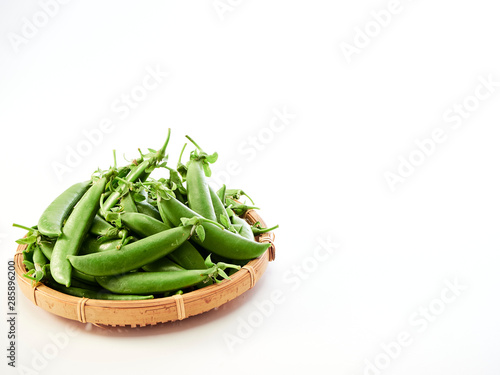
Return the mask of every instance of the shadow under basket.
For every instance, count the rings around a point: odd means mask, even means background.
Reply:
[[[224,280],[220,283],[211,285],[185,294],[147,300],[125,301],[92,299],[76,297],[59,292],[41,283],[33,287],[30,280],[22,276],[26,271],[23,261],[23,251],[27,245],[19,245],[15,255],[15,268],[18,284],[23,294],[37,306],[53,314],[84,323],[89,322],[96,325],[142,327],[172,321],[180,320],[212,310],[237,297],[253,287],[262,276],[266,269],[269,261],[273,261],[275,257],[274,233],[270,232],[257,236],[256,241],[272,244],[259,258],[252,260],[231,276],[231,280]],[[261,217],[253,210],[249,210],[244,217],[251,225],[259,221],[263,228],[267,227]]]

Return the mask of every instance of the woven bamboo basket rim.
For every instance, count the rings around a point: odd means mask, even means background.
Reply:
[[[14,257],[18,285],[25,296],[37,306],[56,315],[85,323],[89,322],[97,326],[143,327],[171,321],[180,320],[212,310],[237,297],[253,287],[263,274],[267,267],[268,262],[275,259],[274,233],[270,232],[256,236],[256,241],[271,244],[269,248],[259,257],[250,261],[238,271],[231,276],[231,280],[227,280],[190,292],[181,295],[145,300],[126,301],[122,300],[103,300],[83,298],[69,295],[55,290],[41,283],[32,286],[31,281],[22,275],[27,271],[23,262],[23,251],[28,245],[19,245]],[[267,228],[264,221],[255,210],[248,210],[244,217],[251,225],[259,221],[263,228]]]

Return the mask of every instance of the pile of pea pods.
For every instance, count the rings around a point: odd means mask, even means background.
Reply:
[[[74,296],[110,300],[134,300],[158,298],[192,291],[227,279],[243,265],[264,253],[271,244],[255,242],[255,236],[273,230],[279,227],[263,228],[258,222],[251,226],[243,217],[248,209],[257,209],[250,197],[241,189],[227,189],[224,185],[216,191],[208,182],[211,175],[210,165],[218,160],[218,153],[208,154],[190,137],[186,136],[190,143],[185,143],[175,168],[168,166],[166,152],[170,137],[170,128],[166,141],[158,151],[150,149],[122,167],[115,165],[107,170],[96,170],[89,180],[74,184],[55,198],[42,214],[36,226],[30,227],[13,224],[29,232],[18,243],[27,245],[23,253],[23,262],[27,271],[24,276],[32,280],[32,285],[43,283],[56,290]],[[188,144],[194,146],[185,165],[181,159]],[[149,176],[156,169],[161,169],[166,177],[155,179]],[[244,196],[252,206],[239,201]]]

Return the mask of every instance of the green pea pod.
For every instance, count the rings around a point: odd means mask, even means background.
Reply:
[[[247,263],[251,261],[251,259],[241,260],[231,259],[220,256],[216,254],[212,254],[211,257],[211,261],[216,263],[221,262],[242,266],[246,265]]]
[[[187,170],[186,181],[188,204],[191,209],[209,220],[217,221],[217,220],[213,205],[209,187],[206,179],[202,160],[191,160]]]
[[[115,249],[122,243],[122,239],[110,240],[102,242],[96,238],[92,236],[87,236],[84,241],[79,251],[79,255],[100,252]],[[39,245],[43,253],[49,260],[51,259],[54,246],[54,243],[46,241],[41,241]],[[73,274],[75,271],[73,269]]]
[[[139,213],[144,214],[152,217],[156,219],[161,221],[162,219],[158,209],[149,203],[145,201],[141,201],[143,202],[135,202],[138,214]]]
[[[214,272],[215,266],[209,269],[197,270],[188,270],[173,272],[144,272],[130,273],[118,276],[100,277],[96,278],[99,284],[104,288],[114,293],[123,294],[152,294],[161,293],[178,290],[192,286],[209,279],[209,275]]]
[[[41,241],[39,244],[41,250],[47,259],[50,261],[52,257],[53,247],[54,249],[54,244],[53,242],[45,241]]]
[[[133,213],[137,213],[138,211],[134,200],[132,196],[132,194],[129,190],[121,199],[121,204],[125,212]]]
[[[213,264],[208,257],[206,261],[207,268],[199,270],[186,270],[171,272],[137,272],[120,275],[96,278],[100,285],[112,292],[120,294],[148,294],[150,293],[155,294],[181,290],[195,285],[201,287],[210,285],[209,280],[219,282],[218,276],[229,279],[225,271],[227,269],[239,269],[242,267],[231,264],[221,263]]]
[[[48,260],[43,253],[40,247],[41,246],[36,246],[35,245],[33,254],[34,274],[34,281],[39,282],[46,277],[45,267],[48,263]]]
[[[99,291],[103,289],[102,288],[98,283],[93,284],[87,283],[87,282],[73,276],[72,275],[71,286],[70,288],[83,288],[89,290],[95,291]],[[67,288],[63,286],[61,286],[63,285],[57,284],[63,288]],[[52,285],[55,283],[51,284]]]
[[[222,203],[226,202],[225,201],[226,195],[226,186],[224,183],[222,186],[216,193]]]
[[[131,230],[142,237],[147,237],[161,232],[170,228],[170,226],[151,217],[141,214],[132,214],[123,213],[121,217],[122,222]],[[177,263],[185,269],[201,269],[206,268],[203,258],[190,242],[186,241],[175,250],[167,255],[170,259]],[[162,262],[161,258],[156,262]]]
[[[161,221],[167,225],[174,227],[175,225],[170,222],[163,208],[163,206],[159,205],[158,204],[158,200],[161,199],[158,195],[157,200],[157,206],[161,217]]]
[[[88,275],[78,270],[74,269],[73,268],[72,275],[72,280],[76,279],[77,280],[85,282],[87,284],[94,285],[98,285],[96,281],[95,276]]]
[[[193,226],[186,226],[166,230],[156,234],[126,245],[121,250],[112,250],[104,252],[79,256],[73,255],[68,256],[68,260],[74,268],[89,275],[98,276],[103,276],[114,275],[134,270],[163,257],[175,250],[190,237]]]
[[[97,285],[96,281],[94,276],[87,275],[73,268],[72,273],[72,280],[71,284],[73,285],[74,280],[81,281],[85,282],[88,285]],[[39,244],[40,248],[45,256],[49,261],[51,260],[53,251],[54,243],[46,241],[41,241]],[[118,241],[120,240],[115,240]],[[82,247],[83,249],[83,244]]]
[[[227,230],[222,230],[217,226],[208,222],[202,222],[201,224],[205,231],[205,238],[202,242],[194,236],[192,240],[209,251],[227,258],[241,260],[253,259],[260,256],[270,247],[270,243],[261,243],[250,240],[238,234],[236,234]]]
[[[78,254],[83,255],[114,250],[118,249],[122,243],[122,239],[113,239],[104,241],[100,241],[100,240],[92,236],[87,236],[82,245]]]
[[[177,249],[171,253],[166,257],[182,267],[187,270],[200,269],[204,269],[208,268],[205,264],[205,262],[201,254],[190,241],[186,241]],[[210,279],[206,281],[195,285],[195,287],[200,288],[211,284],[214,282]],[[154,262],[149,265],[155,267],[161,267],[164,257]],[[159,264],[155,263],[159,262]]]
[[[38,229],[40,233],[48,237],[57,237],[61,235],[64,221],[68,216],[75,205],[81,198],[88,189],[90,185],[90,181],[83,182],[77,183],[70,187],[61,194],[45,209],[38,222]]]
[[[229,228],[231,225],[231,221],[224,205],[215,191],[209,185],[210,197],[211,195],[211,200],[217,220],[215,220],[224,226],[224,227]]]
[[[169,257],[164,257],[152,263],[146,265],[142,267],[145,271],[152,272],[172,272],[181,271],[185,270],[185,269],[168,258]]]
[[[204,241],[201,241],[193,236],[193,241],[209,251],[227,258],[240,260],[257,258],[264,253],[270,245],[269,243],[259,243],[245,238],[238,234],[233,233],[209,222],[203,221],[201,222],[206,234]],[[163,198],[159,195],[159,204],[161,204],[169,220],[176,225],[181,225],[181,218],[201,217],[200,215],[189,208],[170,195],[166,194]]]
[[[49,286],[54,289],[62,293],[78,297],[94,299],[103,300],[139,300],[152,299],[155,297],[152,295],[132,295],[114,294],[102,292],[97,291],[78,287],[65,287],[57,283],[50,283]]]
[[[232,223],[236,225],[241,225],[241,229],[239,232],[240,235],[254,242],[255,238],[251,226],[250,226],[247,221],[234,214],[231,218]]]
[[[62,229],[62,233],[57,240],[52,253],[51,265],[51,273],[55,281],[68,287],[70,286],[72,268],[70,263],[66,257],[77,254],[85,237],[91,226],[94,218],[99,208],[100,196],[104,191],[107,181],[107,177],[102,177],[88,189],[74,208]]]
[[[217,219],[212,202],[209,186],[206,177],[210,177],[211,173],[209,166],[209,163],[214,163],[217,159],[218,156],[216,152],[212,155],[206,154],[196,142],[188,136],[186,136],[196,147],[198,149],[191,153],[190,159],[187,164],[186,181],[187,199],[189,207],[203,217],[213,221],[217,221]]]
[[[180,226],[182,223],[181,218],[189,218],[194,217],[203,218],[201,215],[194,211],[171,195],[167,193],[163,192],[158,192],[158,206],[159,210],[163,213],[167,220],[175,226]]]
[[[89,289],[96,289],[96,287],[100,287],[96,280],[94,276],[84,274],[77,270],[72,269],[71,285],[75,287],[81,287]],[[49,272],[47,272],[47,277],[44,282],[48,285],[49,283],[56,284],[62,288],[65,287],[60,284],[56,283],[52,276],[50,272],[50,264],[49,267]]]
[[[124,213],[120,215],[122,223],[128,228],[138,235],[142,237],[147,237],[165,230],[173,228],[171,226],[164,223],[154,218],[144,214],[138,213]]]
[[[181,266],[186,269],[202,269],[206,268],[203,257],[201,256],[199,251],[189,242],[191,241],[187,241],[177,249],[168,255],[169,258]]]
[[[37,264],[40,268],[42,267],[48,263],[48,259],[47,258],[42,251],[39,245],[34,247],[33,258],[33,262],[36,268]]]

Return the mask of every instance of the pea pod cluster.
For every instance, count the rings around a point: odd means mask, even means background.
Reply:
[[[262,228],[258,222],[252,226],[243,218],[248,210],[257,208],[245,192],[239,189],[214,188],[210,181],[211,173],[210,165],[217,161],[218,153],[207,154],[191,137],[185,136],[194,147],[184,164],[182,160],[184,151],[189,143],[185,143],[176,165],[169,166],[166,152],[170,137],[170,128],[166,140],[159,150],[149,149],[122,167],[118,167],[115,159],[114,165],[105,170],[98,169],[89,180],[74,184],[55,198],[43,212],[37,224],[33,227],[15,226],[28,231],[27,235],[16,242],[28,245],[22,255],[27,271],[24,276],[32,280],[33,285],[42,282],[63,293],[86,298],[133,300],[156,298],[189,292],[222,281],[249,261],[262,255],[271,244],[255,242],[255,236],[277,228]],[[252,205],[239,201],[245,195]]]

